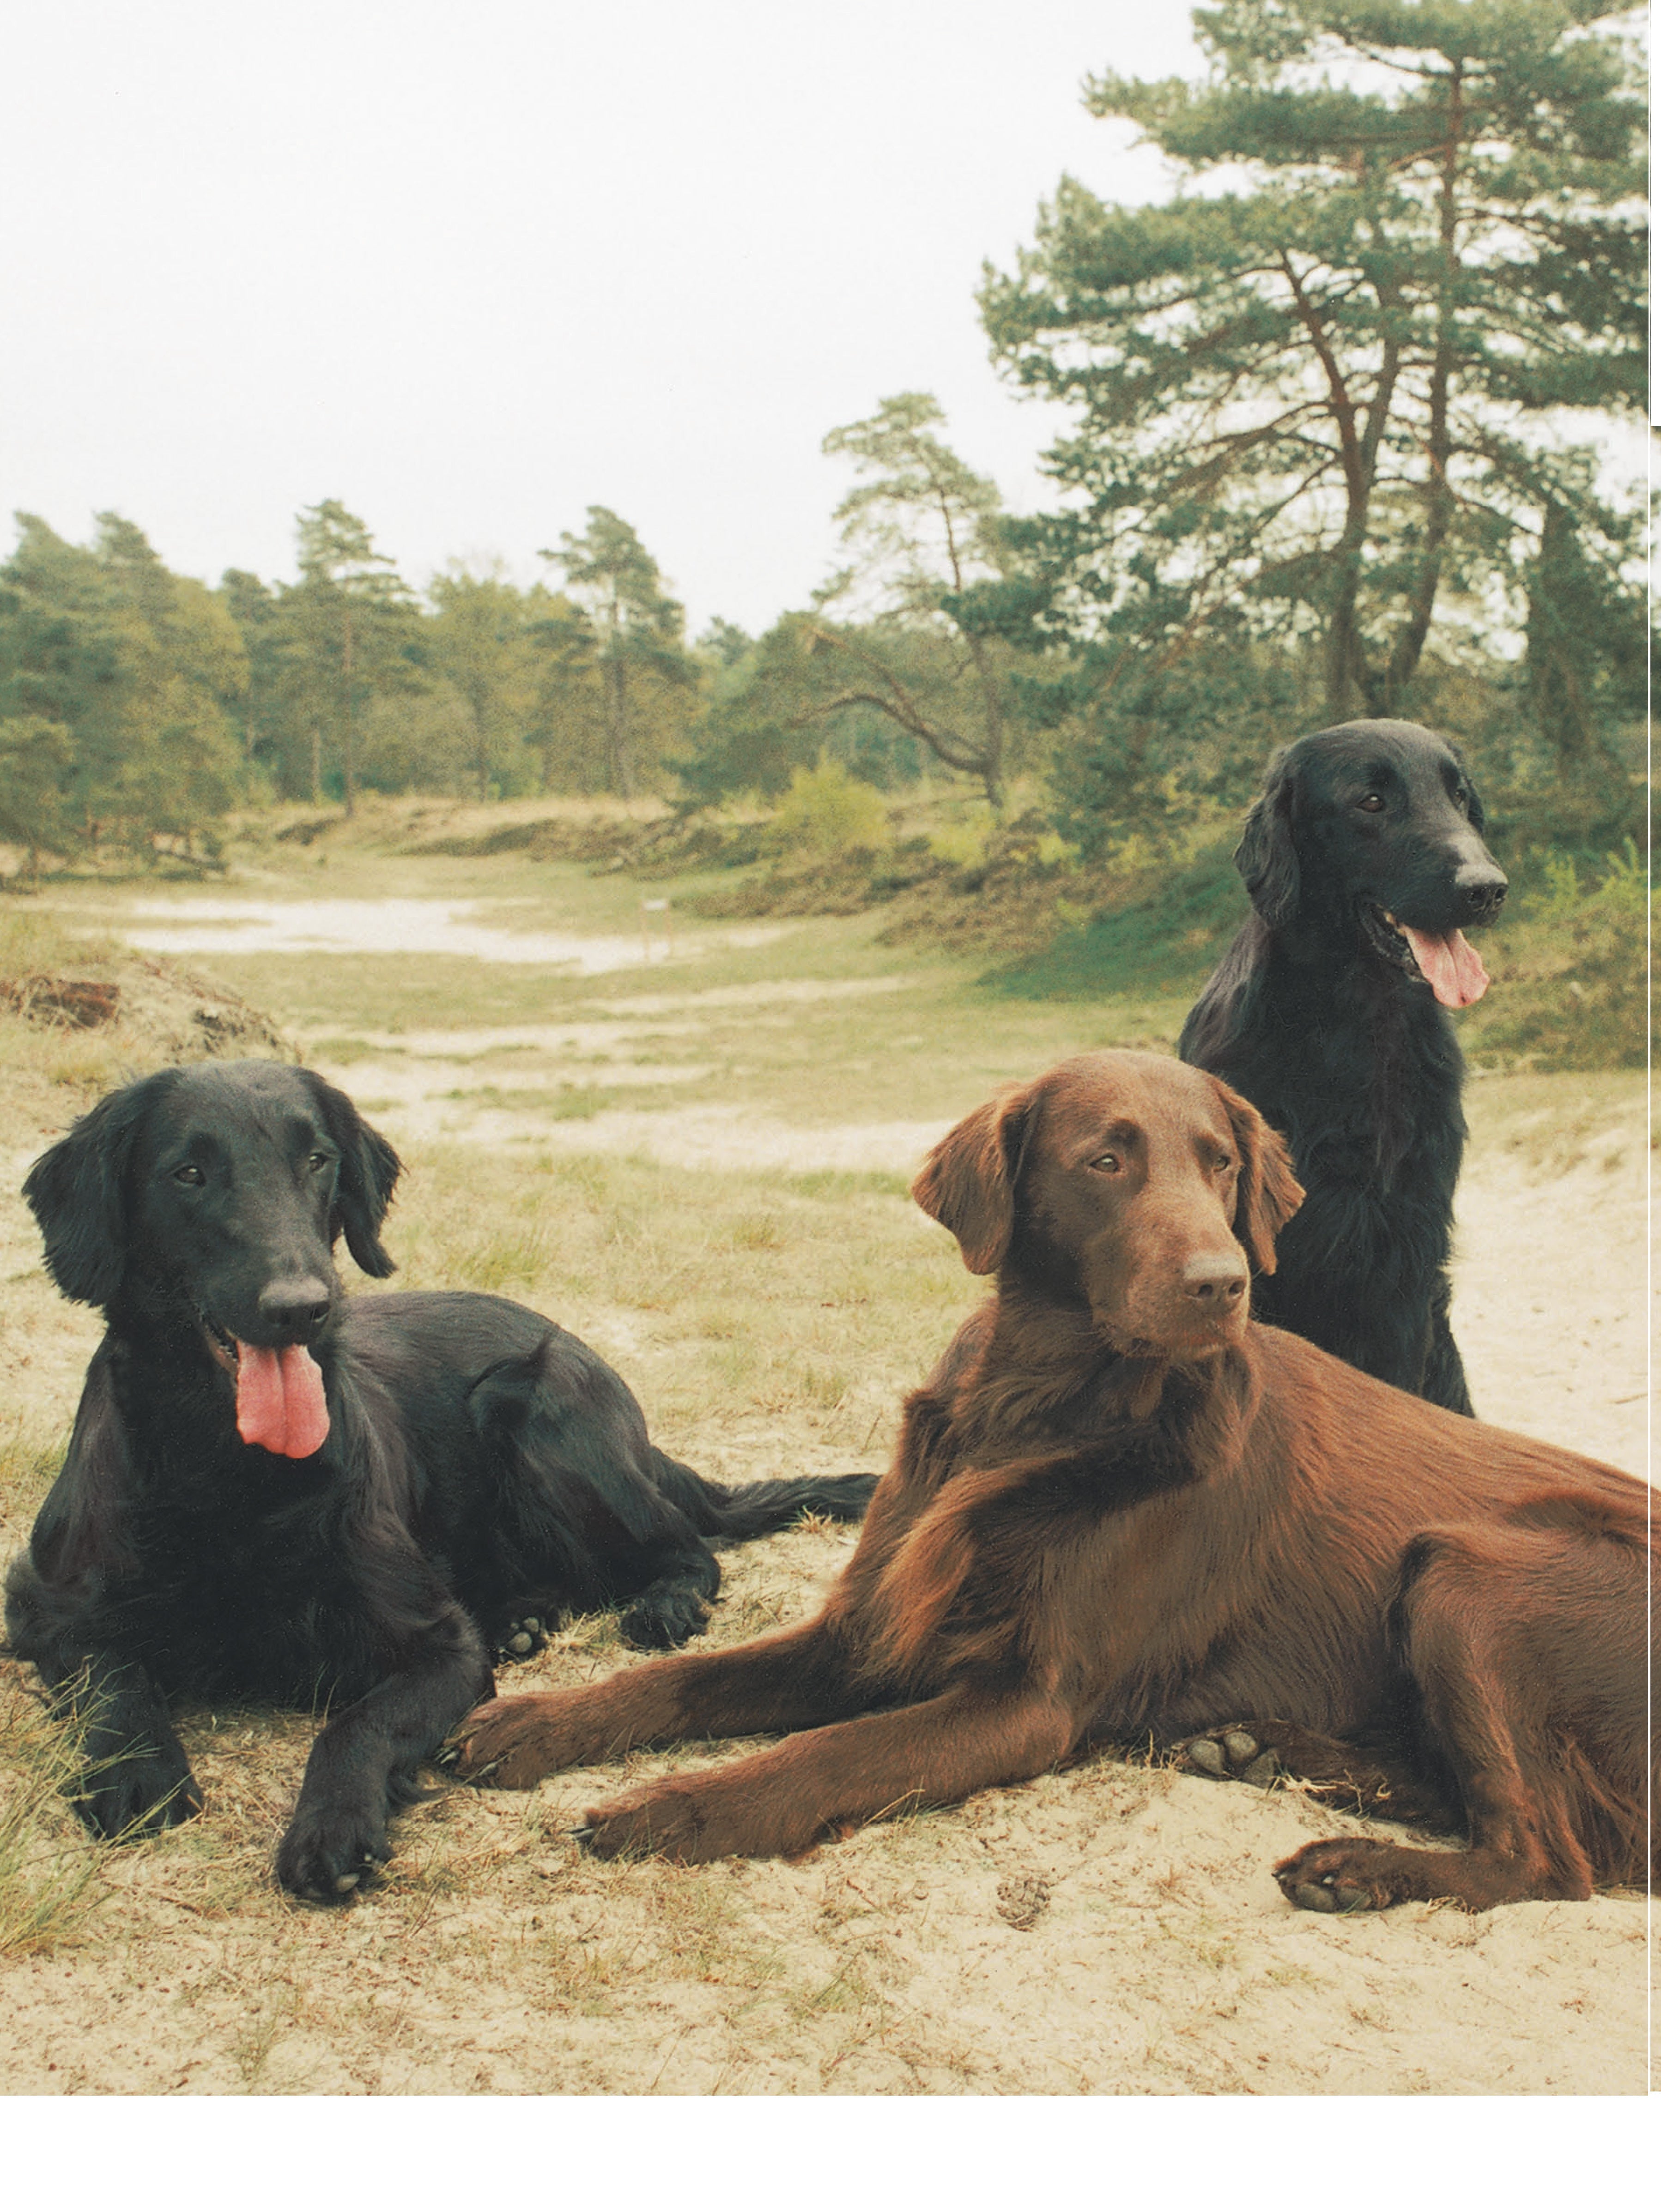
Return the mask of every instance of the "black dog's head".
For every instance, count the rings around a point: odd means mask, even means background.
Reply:
[[[1488,979],[1462,931],[1492,920],[1504,899],[1508,881],[1483,842],[1484,811],[1457,750],[1448,741],[1413,723],[1358,720],[1299,740],[1276,756],[1234,857],[1258,913],[1272,932],[1314,927],[1329,939],[1358,941],[1376,957],[1427,982],[1445,1006],[1469,1005],[1482,994]]]
[[[350,1098],[311,1072],[273,1062],[248,1061],[167,1069],[108,1096],[33,1165],[23,1189],[44,1235],[47,1267],[63,1293],[76,1301],[177,1323],[193,1318],[213,1356],[238,1379],[239,1404],[264,1387],[270,1421],[249,1414],[242,1432],[252,1442],[280,1431],[283,1384],[293,1350],[319,1342],[340,1296],[332,1252],[343,1232],[356,1262],[370,1275],[387,1276],[394,1266],[377,1235],[400,1171],[396,1152],[360,1118]],[[321,1393],[304,1363],[314,1432]]]

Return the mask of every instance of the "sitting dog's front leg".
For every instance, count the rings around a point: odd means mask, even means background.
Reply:
[[[295,1814],[277,1853],[277,1873],[282,1887],[301,1896],[325,1902],[338,1901],[392,1855],[386,1831],[389,1814],[413,1796],[416,1768],[432,1755],[464,1714],[493,1686],[480,1632],[459,1607],[450,1606],[410,1662],[330,1722],[312,1747]]]

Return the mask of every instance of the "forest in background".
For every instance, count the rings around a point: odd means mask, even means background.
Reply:
[[[1641,406],[1646,370],[1643,82],[1632,13],[1590,0],[1220,0],[1193,18],[1209,67],[1199,81],[1090,80],[1086,104],[1163,149],[1180,182],[1156,205],[1109,206],[1064,178],[1013,270],[986,269],[978,301],[992,354],[1014,389],[1060,403],[1070,426],[1047,456],[1054,506],[1019,517],[956,450],[932,397],[902,392],[823,438],[846,472],[839,568],[758,637],[718,620],[697,638],[636,529],[601,506],[538,552],[541,581],[457,562],[417,590],[343,501],[326,497],[298,515],[292,580],[228,570],[215,586],[169,571],[135,521],[108,513],[82,545],[29,514],[0,574],[0,836],[17,854],[14,886],[67,865],[214,865],[227,817],[287,800],[353,813],[366,792],[491,799],[602,792],[714,818],[772,811],[774,873],[864,878],[873,899],[908,872],[895,816],[921,788],[973,795],[913,866],[1050,884],[1050,979],[1170,940],[1197,960],[1234,904],[1226,848],[1276,744],[1353,714],[1400,714],[1445,730],[1464,746],[1488,802],[1502,855],[1542,914],[1603,901],[1628,951],[1641,925],[1646,650],[1639,489],[1610,490],[1609,456]]]

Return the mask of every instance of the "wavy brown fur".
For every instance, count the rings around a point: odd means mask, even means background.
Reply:
[[[1335,1802],[1466,1828],[1468,1848],[1435,1850],[1348,1836],[1309,1845],[1275,1870],[1293,1904],[1329,1911],[1450,1896],[1475,1909],[1524,1898],[1585,1898],[1595,1885],[1645,1877],[1646,1490],[1621,1472],[1430,1406],[1246,1315],[1244,1237],[1269,1240],[1298,1200],[1279,1139],[1214,1077],[1143,1054],[1098,1054],[1070,1062],[971,1115],[937,1147],[916,1190],[999,1285],[907,1407],[900,1443],[850,1564],[817,1619],[745,1646],[657,1662],[575,1692],[493,1701],[462,1728],[461,1770],[513,1787],[651,1741],[776,1731],[782,1742],[721,1769],[652,1781],[591,1813],[585,1840],[603,1856],[648,1849],[683,1861],[804,1850],[849,1824],[1031,1777],[1098,1741],[1184,1743],[1210,1771],[1238,1729]]]

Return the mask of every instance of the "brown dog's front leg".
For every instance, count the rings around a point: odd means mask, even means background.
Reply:
[[[456,1732],[457,1753],[447,1764],[459,1777],[496,1787],[526,1789],[553,1771],[618,1757],[636,1746],[699,1737],[790,1731],[858,1710],[840,1642],[823,1616],[798,1627],[727,1650],[678,1656],[621,1670],[603,1681],[578,1690],[495,1698],[476,1709]]]
[[[1055,1764],[1071,1748],[1078,1732],[1074,1717],[1048,1700],[957,1689],[918,1705],[820,1728],[709,1773],[673,1778],[637,1790],[590,1813],[582,1836],[587,1848],[602,1857],[647,1851],[690,1864],[727,1856],[794,1856],[810,1847],[829,1830],[931,1804],[952,1803],[983,1788],[1028,1779]]]

